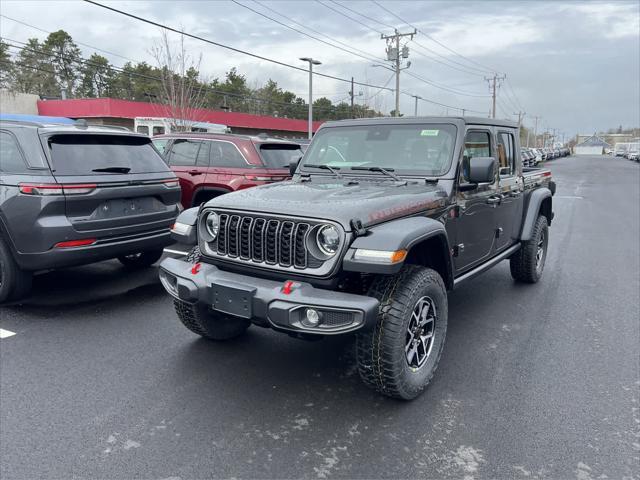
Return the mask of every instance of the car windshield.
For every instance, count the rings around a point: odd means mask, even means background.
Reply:
[[[56,175],[92,175],[110,173],[136,173],[169,172],[168,168],[162,158],[153,147],[148,137],[117,135],[64,134],[52,136],[49,140],[51,155],[52,167]]]
[[[448,171],[453,155],[456,133],[456,126],[449,124],[388,124],[384,125],[372,125],[333,127],[322,128],[316,135],[306,153],[303,163],[309,165],[327,165],[334,168],[349,169],[355,167],[391,170],[401,174],[417,174],[433,176],[442,175]]]
[[[294,160],[298,160],[303,154],[299,144],[263,143],[258,148],[262,161],[267,168],[278,169],[288,169],[290,164]]]

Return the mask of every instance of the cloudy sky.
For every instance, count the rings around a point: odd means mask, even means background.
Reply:
[[[394,86],[390,71],[373,66],[375,58],[385,64],[385,44],[379,34],[390,34],[393,26],[404,32],[413,30],[404,21],[419,31],[409,44],[411,66],[401,79],[401,112],[412,115],[415,101],[409,94],[420,95],[419,114],[461,114],[455,107],[488,114],[492,104],[485,78],[493,70],[507,76],[498,93],[498,115],[504,118],[524,109],[526,124],[533,125],[535,115],[541,117],[539,128],[558,128],[569,136],[619,126],[639,126],[640,120],[640,2],[445,1],[339,0],[272,1],[226,0],[214,1],[114,1],[104,0],[104,4],[234,47],[297,66],[304,66],[297,58],[311,55],[324,63],[317,70],[331,75],[379,86]],[[161,34],[158,28],[81,1],[26,1],[0,0],[0,36],[21,42],[31,37],[45,38],[47,31],[66,29],[79,44],[87,57],[97,49],[119,67],[129,60],[154,62],[149,51]],[[308,86],[307,74],[194,40],[186,40],[189,51],[195,56],[202,54],[202,71],[208,78],[221,77],[234,66],[257,86],[272,77],[283,87],[305,96]],[[387,113],[394,107],[393,93],[371,87],[355,87],[359,102],[366,101]],[[335,101],[348,98],[349,83],[315,77],[314,91]],[[341,48],[334,47],[294,31],[244,7],[249,8]],[[425,101],[429,100],[453,107],[449,108]]]

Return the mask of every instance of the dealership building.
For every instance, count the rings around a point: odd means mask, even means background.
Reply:
[[[155,119],[171,117],[168,107],[164,105],[108,98],[92,98],[90,99],[43,100],[34,100],[37,114],[46,116],[65,117],[76,119],[85,119],[89,124],[98,125],[106,125],[126,127],[133,130],[145,119]],[[189,113],[189,121],[205,126],[212,125],[226,127],[226,131],[239,134],[256,135],[264,133],[270,136],[289,138],[306,138],[308,131],[308,122],[304,120],[265,116],[234,112],[203,109],[191,109]],[[165,133],[160,126],[155,132],[142,128],[143,133],[153,134]],[[24,111],[2,111],[6,113],[36,113],[29,108],[29,112]],[[313,122],[314,133],[322,122]],[[3,102],[3,109],[8,102]]]

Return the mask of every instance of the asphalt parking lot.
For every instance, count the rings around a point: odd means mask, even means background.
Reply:
[[[198,338],[179,323],[153,269],[131,273],[114,261],[37,276],[33,295],[22,304],[0,308],[0,328],[16,334],[0,340],[0,475],[3,479],[64,478],[331,478],[640,478],[640,375],[639,352],[640,166],[625,159],[606,157],[565,157],[548,163],[558,184],[548,260],[543,281],[530,287],[512,283],[506,261],[451,294],[448,340],[437,375],[424,395],[409,403],[386,399],[367,389],[358,379],[350,337],[308,343],[254,327],[243,338],[220,345]]]

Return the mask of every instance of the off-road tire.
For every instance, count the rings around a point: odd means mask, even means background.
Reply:
[[[546,216],[540,215],[536,220],[531,237],[528,241],[523,241],[521,247],[510,259],[510,269],[513,279],[519,282],[530,283],[535,283],[539,281],[543,272],[547,254],[548,244],[549,232]],[[542,237],[543,241],[544,251],[541,264],[539,266],[537,258],[538,247]]]
[[[357,335],[356,344],[357,361],[359,374],[366,385],[387,396],[406,400],[410,400],[418,396],[430,382],[437,368],[442,352],[446,335],[448,314],[447,293],[443,280],[436,271],[421,266],[407,265],[395,276],[376,276],[369,289],[368,295],[378,299],[380,303],[378,318],[374,327]],[[433,345],[425,363],[417,370],[410,368],[405,353],[407,329],[416,303],[426,295],[435,302],[437,314]]]
[[[125,267],[134,268],[141,268],[148,267],[155,263],[162,257],[163,253],[163,249],[158,249],[154,250],[150,250],[131,255],[123,256],[119,256],[118,259]]]
[[[200,303],[192,304],[180,300],[174,299],[174,307],[178,317],[184,326],[196,334],[206,338],[219,341],[232,339],[244,333],[250,325],[250,321],[248,320],[210,311],[205,304]]]
[[[32,283],[32,273],[21,270],[15,261],[11,252],[8,246],[4,240],[0,237],[0,303],[21,299],[29,293]]]

